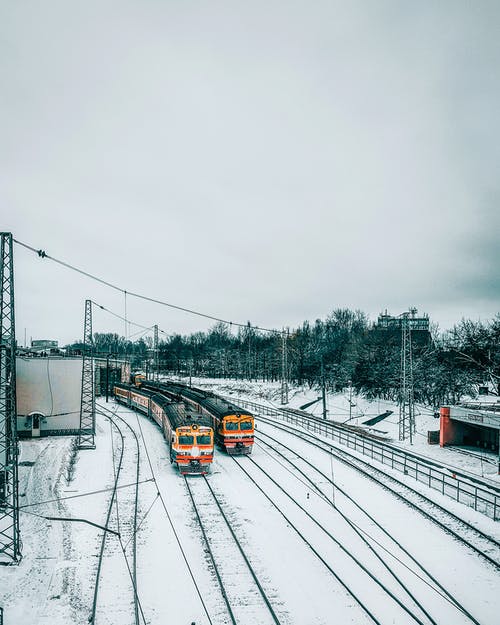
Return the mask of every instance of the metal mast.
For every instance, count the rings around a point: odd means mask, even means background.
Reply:
[[[0,564],[8,564],[18,562],[21,554],[20,542],[18,488],[18,456],[16,398],[16,377],[14,291],[13,258],[13,241],[11,233],[0,233],[1,238],[0,299]]]
[[[407,312],[403,313],[401,317],[401,372],[400,395],[399,422],[399,440],[403,441],[409,438],[411,444],[413,444],[413,435],[416,429],[414,405],[413,374],[412,348],[411,331],[411,321],[417,311],[414,307]]]
[[[281,404],[283,405],[288,403],[288,378],[287,374],[288,370],[287,355],[287,334],[283,327],[282,334],[282,373],[281,396]]]
[[[159,362],[158,339],[158,325],[155,324],[154,327],[154,360],[155,370],[154,379],[158,380],[159,370]]]
[[[79,449],[95,449],[95,443],[94,439],[95,431],[95,400],[93,354],[92,323],[92,304],[91,300],[85,300],[85,308],[82,373],[81,399],[80,418],[80,427],[78,441],[78,445]]]

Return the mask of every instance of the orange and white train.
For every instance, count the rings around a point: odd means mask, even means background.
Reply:
[[[116,401],[145,414],[156,422],[161,429],[169,447],[170,461],[177,466],[181,475],[194,474],[207,474],[213,461],[214,443],[214,436],[209,417],[194,410],[192,406],[182,401],[173,401],[160,394],[125,384],[115,384],[114,389],[114,394]]]
[[[160,382],[142,381],[141,388],[172,398],[176,398],[185,402],[193,409],[200,412],[209,422],[213,429],[216,444],[230,455],[247,455],[251,453],[254,442],[255,417],[252,413],[236,404],[210,392],[172,382]]]

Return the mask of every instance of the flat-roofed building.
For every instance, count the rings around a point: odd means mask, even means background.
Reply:
[[[33,358],[17,357],[16,362],[17,426],[19,437],[33,437],[60,434],[77,434],[79,429],[81,389],[82,371],[82,358],[52,357],[41,357]]]
[[[462,405],[441,407],[440,412],[440,446],[467,446],[499,452],[500,425],[500,403],[490,404],[471,403]]]

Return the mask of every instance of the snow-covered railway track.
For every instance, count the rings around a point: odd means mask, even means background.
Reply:
[[[372,623],[380,625],[386,622],[392,622],[425,625],[429,623],[437,625],[436,621],[428,617],[426,611],[415,600],[408,606],[407,597],[402,600],[364,564],[361,558],[354,554],[344,545],[341,536],[337,536],[309,513],[301,503],[275,480],[273,476],[252,458],[248,459],[258,471],[244,468],[243,464],[234,458],[235,462],[248,478],[283,517],[288,525],[310,549],[335,579],[358,605]],[[318,540],[318,528],[328,540]],[[287,504],[287,500],[293,502],[297,510],[292,510]],[[419,606],[425,617],[416,613],[415,606]]]
[[[278,625],[282,624],[254,568],[245,552],[232,524],[207,478],[203,475],[203,479],[197,478],[191,480],[185,477],[185,482],[201,532],[217,578],[230,620],[233,625],[273,624]]]
[[[500,542],[493,537],[488,535],[477,527],[456,515],[451,511],[392,475],[374,466],[364,459],[336,446],[330,442],[326,442],[314,434],[295,428],[289,424],[284,424],[260,415],[259,419],[277,429],[288,433],[327,453],[364,476],[375,482],[416,511],[430,520],[444,531],[454,537],[463,545],[485,560],[500,572]]]
[[[120,442],[119,449],[113,448],[114,485],[111,494],[106,515],[105,528],[109,527],[114,511],[116,516],[117,532],[119,547],[112,551],[108,548],[109,553],[105,552],[109,532],[104,531],[102,536],[97,566],[92,607],[89,623],[98,623],[99,594],[103,581],[103,577],[107,577],[107,584],[114,584],[111,565],[106,576],[106,559],[114,560],[116,558],[124,559],[128,572],[129,582],[123,594],[114,592],[121,602],[128,595],[133,606],[133,625],[140,625],[140,607],[137,591],[137,543],[138,493],[140,458],[139,442],[136,432],[127,421],[113,411],[101,406],[100,413],[108,419],[117,432]],[[117,492],[122,481],[130,483],[130,469],[134,473],[135,491],[132,509],[123,509],[119,502]],[[132,436],[134,444],[133,449],[129,451],[132,457],[124,464],[125,451],[127,447],[126,443]],[[129,563],[126,552],[126,548],[130,543],[132,554],[132,564]],[[144,623],[145,619],[141,609],[141,618]],[[128,437],[124,432],[126,427],[129,433]]]
[[[466,617],[466,621],[479,625],[479,621],[429,572],[427,568],[398,541],[346,491],[306,458],[280,441],[273,441],[278,445],[273,445],[259,437],[256,447],[261,448],[272,460],[274,469],[271,476],[253,457],[252,462],[312,520],[327,536],[332,532],[323,526],[320,514],[312,515],[310,510],[306,510],[286,488],[275,480],[276,474],[284,471],[292,474],[296,481],[292,492],[296,493],[301,484],[313,493],[329,510],[331,514],[322,517],[337,527],[341,524],[340,519],[352,532],[352,538],[356,539],[370,557],[371,563],[379,568],[377,579],[386,579],[386,583],[391,585],[393,594],[398,594],[407,607],[411,607],[413,617],[415,612],[426,622],[437,625],[441,616],[436,613],[432,615],[432,603],[439,597],[448,604],[446,608],[454,605],[461,614]],[[354,505],[357,515],[351,511],[344,513],[336,500],[331,498],[330,493],[321,487],[321,483],[325,484],[340,493]],[[428,601],[429,590],[432,590],[432,601]],[[439,607],[440,615],[443,608]]]
[[[471,458],[478,459],[483,463],[492,464],[490,465],[497,466],[498,464],[498,457],[492,452],[481,452],[481,450],[474,451],[469,449],[465,449],[459,446],[447,445],[447,449],[453,450],[456,453],[467,456]]]

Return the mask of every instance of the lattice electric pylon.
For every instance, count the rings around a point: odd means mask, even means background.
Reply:
[[[16,376],[14,294],[13,255],[13,241],[11,233],[0,233],[1,238],[0,331],[0,564],[10,564],[20,561],[20,539],[18,493],[18,454],[16,400]]]
[[[92,321],[92,304],[91,300],[85,300],[85,307],[84,332],[82,363],[82,381],[81,392],[80,425],[78,443],[79,449],[95,449],[95,398],[94,377],[93,354]]]
[[[401,364],[399,420],[399,440],[403,441],[409,438],[411,445],[413,442],[413,435],[416,429],[414,403],[413,376],[413,363],[412,350],[411,327],[411,319],[416,314],[416,309],[410,309],[410,311],[406,312],[401,315]]]

